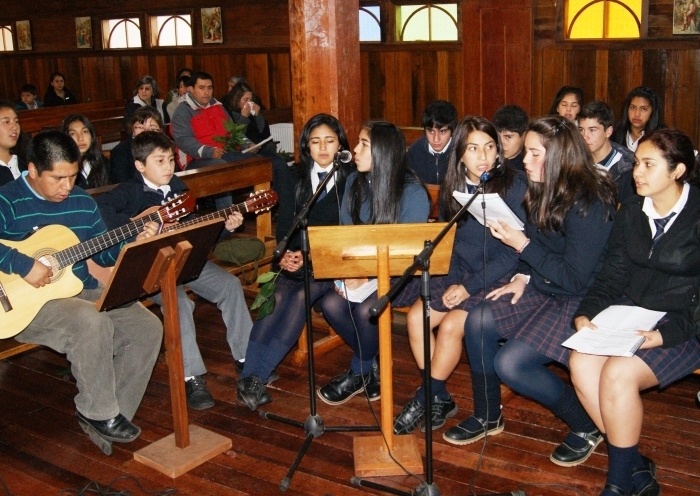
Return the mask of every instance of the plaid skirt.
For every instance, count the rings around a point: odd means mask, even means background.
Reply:
[[[546,295],[531,286],[527,285],[523,294],[516,304],[511,303],[512,295],[501,296],[497,301],[489,300],[488,303],[492,311],[499,335],[505,339],[516,339],[526,344],[534,349],[539,353],[567,367],[571,350],[560,345],[575,332],[570,323],[573,315],[582,300],[582,296],[554,296]]]
[[[659,382],[659,387],[663,388],[680,379],[692,373],[700,367],[700,342],[697,338],[693,338],[670,348],[657,347],[648,349],[638,350],[636,353],[653,372]],[[625,296],[615,303],[617,305],[635,305],[635,303]],[[664,316],[658,323],[663,324],[669,320],[669,316]]]

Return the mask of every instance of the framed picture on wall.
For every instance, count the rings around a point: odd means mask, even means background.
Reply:
[[[16,22],[17,36],[18,50],[31,50],[32,46],[30,24],[30,20],[25,20]]]
[[[220,7],[215,7],[213,8],[202,8],[201,11],[203,43],[223,43],[222,22]]]
[[[700,0],[674,0],[673,17],[673,35],[696,35],[700,34]]]
[[[75,20],[76,38],[77,48],[92,48],[92,34],[91,17],[76,17]]]

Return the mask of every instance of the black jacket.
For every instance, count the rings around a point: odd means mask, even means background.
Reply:
[[[652,310],[667,312],[668,321],[658,327],[663,339],[663,347],[672,347],[698,335],[699,331],[694,315],[698,305],[698,290],[700,279],[700,189],[691,185],[687,203],[674,222],[652,249],[652,235],[647,215],[642,211],[643,197],[633,197],[624,202],[617,214],[603,268],[574,315],[574,319],[579,316],[585,316],[590,319],[626,294],[636,305]]]

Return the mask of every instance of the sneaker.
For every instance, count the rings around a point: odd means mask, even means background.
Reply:
[[[317,390],[317,394],[321,400],[330,405],[336,405],[343,404],[354,396],[364,391],[365,385],[371,383],[371,372],[365,375],[365,376],[353,373],[351,369],[344,373],[335,377],[326,385]]]
[[[504,431],[504,421],[501,414],[497,420],[487,422],[482,419],[472,415],[464,421],[446,431],[443,435],[443,439],[452,444],[459,445],[467,445],[479,440],[487,436],[491,436],[499,434]]]
[[[196,410],[203,410],[208,409],[214,406],[215,402],[206,385],[206,381],[200,376],[195,376],[185,382],[185,385],[187,401],[189,407]]]
[[[240,403],[246,405],[250,410],[254,411],[261,405],[267,404],[271,402],[272,398],[266,390],[266,387],[257,376],[254,375],[239,379],[237,386],[237,398]]]
[[[402,410],[394,419],[393,430],[395,435],[402,435],[411,433],[419,424],[423,419],[425,414],[425,410],[424,406],[414,399],[411,399],[407,405]]]
[[[450,418],[456,415],[458,408],[452,397],[450,396],[446,399],[439,398],[438,396],[434,396],[432,401],[431,430],[437,430],[445,424],[447,418]],[[425,421],[421,426],[421,431],[425,433]]]
[[[572,434],[586,441],[586,443],[583,447],[575,448],[569,445],[565,440],[555,449],[550,457],[551,461],[559,466],[570,467],[578,465],[586,461],[603,439],[602,434],[597,429],[589,433],[579,432],[569,432]]]

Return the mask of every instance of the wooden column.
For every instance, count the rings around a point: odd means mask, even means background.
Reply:
[[[289,0],[293,106],[295,134],[297,138],[303,126],[311,116],[323,112],[336,116],[344,127],[351,143],[356,143],[361,124],[361,93],[358,0]]]

